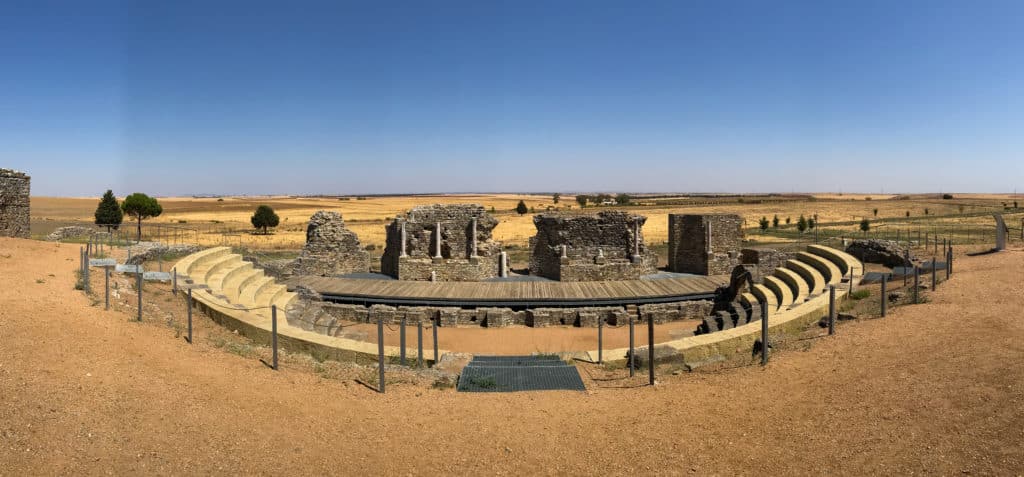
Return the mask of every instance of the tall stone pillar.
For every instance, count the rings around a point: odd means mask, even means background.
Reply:
[[[442,249],[441,245],[442,241],[442,227],[441,222],[437,222],[435,236],[436,234],[435,254],[433,258],[437,258],[438,259],[442,258]]]
[[[499,255],[499,277],[504,278],[508,276],[508,258],[506,252],[502,251]]]
[[[640,257],[639,236],[640,230],[640,226],[638,221],[634,223],[634,228],[633,232],[634,238],[634,244],[633,257],[636,258]]]
[[[406,223],[404,220],[401,224],[400,235],[401,244],[400,253],[400,257],[407,257],[407,238]]]
[[[471,251],[470,258],[477,258],[477,220],[474,216],[471,221]]]

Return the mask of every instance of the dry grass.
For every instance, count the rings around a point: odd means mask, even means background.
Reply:
[[[494,233],[496,239],[508,245],[524,246],[535,232],[531,214],[518,215],[513,210],[520,199],[538,213],[553,208],[563,211],[593,213],[620,207],[590,207],[580,212],[573,196],[564,196],[556,206],[548,195],[493,194],[489,195],[433,195],[350,198],[226,197],[222,200],[211,198],[161,198],[165,214],[147,223],[189,230],[187,240],[209,245],[225,242],[224,231],[235,231],[226,240],[233,244],[257,249],[274,250],[297,249],[304,243],[306,220],[317,210],[337,211],[343,215],[348,226],[359,235],[363,244],[382,248],[385,240],[384,225],[395,216],[417,205],[432,204],[476,203],[494,211],[500,222]],[[852,233],[857,231],[857,222],[866,217],[875,222],[884,218],[891,229],[907,225],[902,219],[909,211],[913,220],[923,217],[927,208],[930,215],[950,216],[965,215],[940,221],[961,224],[991,224],[991,217],[970,215],[1001,210],[1004,203],[1011,205],[1014,200],[1024,201],[1009,194],[957,194],[954,200],[944,200],[936,194],[907,196],[856,194],[816,194],[793,200],[775,200],[771,198],[746,197],[741,203],[737,197],[701,200],[699,204],[633,206],[620,208],[649,217],[644,229],[648,242],[655,244],[667,242],[667,215],[674,213],[732,213],[742,215],[749,229],[753,230],[761,217],[771,218],[778,215],[783,226],[787,217],[794,226],[800,215],[816,216],[823,227],[840,222],[836,227]],[[32,201],[33,233],[40,237],[61,224],[90,221],[98,199],[33,197]],[[281,224],[273,235],[250,235],[249,217],[259,204],[271,205],[281,217]],[[758,242],[770,242],[778,240],[758,235]]]

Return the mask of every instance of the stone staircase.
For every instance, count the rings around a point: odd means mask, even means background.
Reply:
[[[284,318],[289,305],[298,298],[296,294],[288,291],[286,286],[276,282],[274,278],[265,275],[262,269],[255,268],[251,262],[244,261],[241,255],[232,253],[229,247],[214,247],[185,257],[175,265],[178,275],[189,283],[207,286],[210,294],[228,307],[247,310],[266,318],[271,316],[271,305],[277,305],[279,318]]]
[[[768,315],[794,308],[823,293],[827,293],[829,285],[836,285],[861,278],[864,273],[864,265],[850,254],[833,248],[819,245],[809,245],[805,251],[797,253],[795,258],[787,261],[784,266],[776,269],[771,276],[764,277],[761,284],[755,284],[750,291],[742,294],[724,310],[720,310],[705,318],[698,328],[695,334],[706,334],[738,327],[761,319],[763,303],[767,306]]]

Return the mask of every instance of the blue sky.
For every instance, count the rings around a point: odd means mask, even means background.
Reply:
[[[35,195],[100,195],[105,188],[159,194],[344,194],[482,191],[727,191],[1004,192],[1024,184],[1024,2],[965,1],[619,2],[587,1],[227,2],[4,1],[0,5],[0,166],[30,171]]]

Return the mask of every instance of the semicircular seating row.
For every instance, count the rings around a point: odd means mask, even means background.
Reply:
[[[205,285],[209,294],[224,306],[248,311],[267,318],[271,316],[271,305],[276,305],[282,317],[297,294],[288,291],[285,285],[277,283],[275,279],[265,275],[263,270],[244,260],[241,255],[232,253],[229,247],[213,247],[185,257],[175,265],[178,275],[186,275],[186,280],[195,285]]]
[[[733,328],[762,319],[762,305],[767,305],[769,315],[794,308],[817,295],[828,291],[829,285],[838,285],[845,280],[861,278],[864,272],[863,264],[850,254],[834,248],[815,244],[807,246],[806,251],[795,254],[794,258],[787,260],[783,266],[776,269],[772,275],[764,277],[761,284],[754,284],[751,290],[742,294],[730,305],[728,310],[720,310],[709,316],[698,326],[696,334],[704,334]]]

